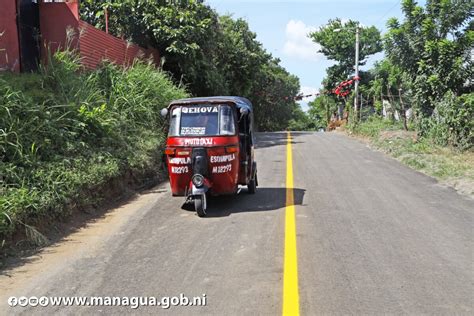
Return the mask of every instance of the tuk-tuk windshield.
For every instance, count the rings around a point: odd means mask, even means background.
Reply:
[[[169,134],[171,136],[206,136],[229,135],[235,135],[235,127],[234,118],[231,107],[228,105],[194,105],[192,106],[177,106],[172,109],[171,114]]]

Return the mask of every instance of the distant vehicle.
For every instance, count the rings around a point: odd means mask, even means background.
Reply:
[[[165,151],[167,167],[173,196],[186,196],[186,202],[194,203],[195,210],[200,217],[206,216],[207,195],[217,195],[238,194],[240,185],[246,185],[248,193],[254,194],[258,185],[257,172],[257,165],[254,159],[253,110],[251,102],[243,97],[225,96],[190,98],[173,101],[167,108],[163,109],[161,114],[165,117],[169,117],[169,131]]]

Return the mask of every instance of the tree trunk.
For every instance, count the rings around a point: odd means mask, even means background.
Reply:
[[[323,102],[325,103],[326,111],[327,125],[331,124],[330,123],[331,118],[330,113],[330,108],[329,103],[325,98]]]
[[[404,130],[406,131],[408,130],[407,125],[406,112],[404,104],[402,98],[401,93],[401,89],[399,89],[399,94],[401,109],[401,115],[403,123]]]
[[[380,89],[380,101],[382,105],[382,113],[381,113],[383,118],[385,118],[384,115],[384,107],[383,100],[384,102],[383,93],[383,85]],[[375,96],[374,97],[375,99]]]
[[[396,111],[394,107],[395,102],[392,94],[391,94],[389,85],[387,85],[387,94],[389,99],[391,103],[390,106],[392,114],[392,121],[394,121],[396,120],[395,115]]]

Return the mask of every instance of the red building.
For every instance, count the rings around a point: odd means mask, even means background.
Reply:
[[[1,7],[0,16],[0,70],[8,70],[16,72],[20,72],[20,52],[18,31],[17,24],[17,18],[16,14],[17,10],[15,0],[0,0],[0,9]]]
[[[87,68],[95,68],[102,60],[106,59],[124,66],[130,65],[137,58],[150,58],[159,66],[159,52],[155,49],[141,47],[113,36],[93,27],[79,18],[79,5],[78,0],[61,1],[9,0],[0,0],[0,70],[14,71],[15,72],[36,70],[39,63],[47,61],[48,49],[53,53],[57,50],[65,47],[68,43],[80,54],[83,65]]]

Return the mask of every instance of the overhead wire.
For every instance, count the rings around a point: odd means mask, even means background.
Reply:
[[[374,25],[376,26],[380,26],[380,22],[382,22],[382,21],[396,6],[401,4],[401,0],[398,0],[393,6],[388,9]]]

